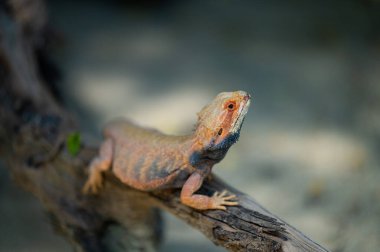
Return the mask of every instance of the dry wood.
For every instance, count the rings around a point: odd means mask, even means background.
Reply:
[[[0,6],[0,119],[1,123],[0,134],[0,152],[16,182],[39,199],[49,215],[55,228],[70,241],[77,251],[154,251],[161,238],[161,220],[158,208],[168,211],[201,231],[216,244],[224,247],[231,251],[327,251],[297,230],[266,210],[251,198],[222,182],[214,176],[201,187],[202,193],[207,194],[226,189],[238,195],[240,204],[236,207],[229,207],[227,211],[197,211],[181,204],[179,200],[179,190],[169,190],[147,193],[132,189],[122,184],[111,174],[106,174],[104,190],[97,196],[85,196],[80,192],[86,178],[86,168],[89,162],[95,155],[97,150],[82,143],[81,150],[76,157],[71,156],[66,149],[65,140],[69,134],[78,130],[68,112],[57,103],[49,87],[51,80],[40,76],[49,76],[41,66],[38,57],[45,53],[41,42],[47,39],[44,7],[41,1],[14,0]]]

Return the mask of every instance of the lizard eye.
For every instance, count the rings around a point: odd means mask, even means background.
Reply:
[[[226,104],[226,106],[229,111],[233,111],[235,108],[235,103],[234,102],[230,102]]]

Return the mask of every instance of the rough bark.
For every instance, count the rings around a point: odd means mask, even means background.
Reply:
[[[85,196],[80,192],[86,178],[86,168],[89,162],[96,154],[96,147],[89,147],[83,142],[79,154],[73,157],[66,148],[65,141],[69,134],[78,130],[68,112],[58,104],[51,85],[52,81],[49,74],[50,68],[44,68],[39,59],[44,58],[47,35],[45,10],[42,1],[15,0],[0,5],[0,142],[0,152],[16,182],[39,199],[49,215],[55,228],[72,243],[76,251],[154,251],[161,237],[161,220],[158,208],[168,211],[201,231],[216,244],[224,247],[231,251],[327,251],[291,226],[267,211],[251,198],[224,183],[214,176],[201,187],[202,193],[208,194],[225,189],[238,194],[240,205],[236,207],[229,207],[227,211],[197,211],[181,204],[179,200],[179,190],[169,190],[146,193],[125,186],[111,174],[106,174],[104,190],[97,196]]]

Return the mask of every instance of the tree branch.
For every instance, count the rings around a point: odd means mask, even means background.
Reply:
[[[158,207],[170,212],[201,231],[216,244],[224,247],[231,251],[327,251],[295,229],[263,208],[251,198],[226,184],[213,175],[201,188],[201,193],[209,195],[216,191],[226,189],[238,195],[240,206],[228,207],[227,211],[214,210],[206,211],[197,211],[181,204],[179,198],[179,190],[175,189],[147,193],[132,189],[123,184],[110,173],[106,174],[105,185],[100,194],[95,196],[86,196],[80,193],[86,178],[86,168],[89,162],[96,154],[96,148],[92,148],[83,143],[78,156],[72,157],[66,149],[65,140],[70,133],[77,131],[74,122],[66,111],[60,107],[46,87],[50,80],[42,80],[43,73],[38,64],[36,52],[42,53],[38,41],[46,39],[44,32],[44,18],[40,16],[41,9],[33,5],[41,5],[41,1],[29,1],[29,9],[21,8],[27,0],[9,1],[10,10],[0,4],[0,80],[2,84],[0,88],[0,141],[1,155],[5,158],[15,181],[38,198],[47,210],[56,229],[70,241],[77,251],[128,251],[133,250],[154,251],[161,237],[161,219]],[[24,22],[26,17],[31,20],[36,22]]]

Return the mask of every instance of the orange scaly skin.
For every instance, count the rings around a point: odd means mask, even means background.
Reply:
[[[198,113],[198,122],[192,135],[185,136],[169,136],[152,129],[142,128],[128,121],[119,121],[108,124],[103,131],[105,139],[100,148],[99,155],[91,163],[89,169],[89,177],[83,189],[83,193],[97,193],[102,185],[102,172],[112,168],[113,173],[124,183],[139,190],[148,191],[169,188],[181,188],[181,203],[200,210],[213,209],[220,209],[225,210],[227,206],[238,205],[235,195],[227,195],[227,191],[217,192],[211,197],[195,193],[200,187],[214,165],[223,159],[230,146],[238,140],[242,124],[250,103],[250,95],[242,90],[235,92],[224,92],[217,95],[215,99]]]

